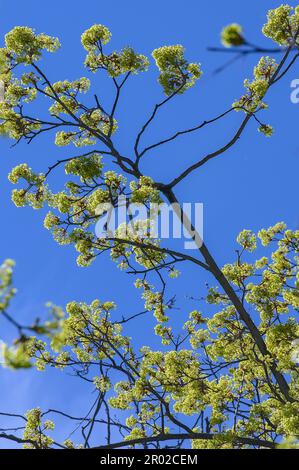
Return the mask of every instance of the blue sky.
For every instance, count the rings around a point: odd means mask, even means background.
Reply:
[[[143,141],[147,145],[174,132],[193,126],[226,110],[243,93],[243,80],[250,77],[258,56],[251,56],[241,60],[219,75],[214,76],[212,71],[228,59],[228,55],[207,52],[207,46],[219,45],[219,33],[222,27],[231,22],[238,22],[244,26],[248,40],[261,45],[271,47],[272,43],[261,35],[267,9],[279,6],[279,1],[253,1],[244,6],[244,2],[233,0],[208,2],[190,0],[183,7],[181,2],[167,0],[146,2],[128,1],[100,2],[93,0],[85,0],[84,5],[74,2],[53,0],[47,5],[35,1],[17,2],[0,0],[1,17],[0,37],[17,25],[25,25],[60,38],[63,47],[58,53],[47,57],[42,64],[50,79],[73,79],[86,75],[83,65],[84,53],[80,43],[80,34],[95,22],[107,25],[114,35],[110,47],[117,49],[129,45],[149,56],[153,49],[162,45],[182,43],[185,47],[188,60],[201,62],[204,75],[198,85],[171,103],[161,114]],[[282,220],[286,221],[292,229],[299,227],[298,190],[299,146],[297,136],[299,106],[290,102],[290,81],[299,77],[299,70],[296,66],[266,97],[271,108],[264,113],[263,119],[274,126],[275,134],[270,140],[258,133],[254,121],[249,125],[239,143],[223,156],[211,162],[188,178],[176,191],[182,201],[195,201],[204,203],[205,241],[220,264],[233,260],[236,234],[245,227],[255,230]],[[44,313],[44,303],[50,300],[62,306],[71,300],[91,301],[96,298],[118,302],[120,314],[132,314],[142,310],[142,302],[137,300],[131,277],[119,272],[107,257],[100,258],[90,267],[86,269],[76,267],[74,249],[57,246],[42,224],[43,212],[15,208],[10,199],[11,187],[6,174],[18,163],[29,162],[33,169],[41,172],[58,159],[75,154],[71,148],[56,149],[53,143],[53,136],[46,136],[28,146],[24,142],[12,149],[6,140],[0,140],[0,198],[2,223],[1,232],[0,259],[13,258],[17,262],[14,279],[19,292],[12,304],[11,312],[23,323]],[[60,372],[52,371],[44,375],[36,372],[15,372],[0,370],[1,410],[20,412],[38,405],[44,408],[61,407],[67,402],[67,409],[85,410],[82,398],[84,392],[90,394],[75,378],[63,376]],[[168,181],[191,163],[227,142],[234,132],[242,116],[235,113],[222,122],[151,153],[144,159],[143,172],[164,181]],[[134,137],[156,103],[163,97],[157,81],[157,70],[152,62],[149,73],[134,77],[128,84],[118,113],[119,129],[115,139],[120,149],[130,155]],[[169,295],[176,292],[179,309],[174,314],[178,323],[184,322],[190,309],[206,307],[187,300],[189,296],[199,297],[205,294],[205,275],[186,266],[180,281],[171,281]],[[106,101],[111,97],[109,86],[100,74],[91,77],[99,95]],[[154,324],[151,318],[137,323],[131,334],[146,343],[145,332],[147,325]],[[4,322],[0,322],[1,336],[11,336]],[[60,175],[57,183],[64,181]]]

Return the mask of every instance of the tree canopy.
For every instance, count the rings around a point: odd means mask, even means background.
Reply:
[[[66,147],[66,158],[48,164],[43,173],[37,172],[25,162],[12,169],[7,178],[13,184],[12,201],[18,207],[49,208],[43,223],[59,245],[72,245],[78,254],[77,264],[86,268],[107,252],[120,269],[132,276],[136,292],[144,304],[144,311],[125,318],[113,299],[95,300],[91,303],[70,301],[64,308],[49,303],[47,320],[22,325],[9,308],[16,291],[13,284],[13,260],[5,260],[0,268],[0,312],[17,331],[13,344],[2,344],[3,366],[15,369],[36,368],[45,374],[48,368],[70,371],[89,384],[96,398],[87,417],[73,416],[61,410],[33,408],[21,416],[9,411],[10,416],[21,421],[19,432],[1,431],[0,437],[14,441],[28,448],[144,447],[169,445],[177,448],[298,448],[299,428],[298,340],[299,278],[299,231],[288,227],[281,221],[256,233],[246,229],[238,235],[232,261],[220,267],[202,239],[195,251],[173,249],[170,242],[153,238],[148,233],[149,220],[133,220],[135,229],[146,226],[146,230],[124,231],[118,228],[106,238],[98,237],[94,226],[105,214],[105,203],[117,207],[120,196],[147,208],[152,204],[175,204],[178,215],[186,229],[190,231],[183,205],[176,195],[177,186],[187,184],[189,176],[236,145],[249,122],[255,122],[257,130],[270,138],[274,131],[273,126],[263,120],[268,93],[292,67],[299,56],[299,7],[282,6],[270,11],[262,33],[274,43],[273,49],[264,50],[248,42],[240,25],[233,23],[224,28],[221,34],[224,51],[260,54],[252,75],[244,83],[244,94],[218,115],[147,146],[143,146],[143,137],[163,106],[199,84],[204,68],[198,61],[190,62],[187,50],[180,44],[162,46],[152,52],[163,97],[146,120],[132,144],[132,154],[124,154],[113,139],[120,125],[117,119],[118,107],[127,82],[154,65],[149,58],[127,46],[118,52],[111,49],[112,35],[107,26],[96,24],[82,33],[81,41],[86,53],[85,66],[89,77],[52,82],[42,65],[44,53],[56,53],[60,46],[59,39],[18,25],[5,36],[5,45],[0,51],[0,78],[5,92],[0,103],[0,134],[14,140],[15,144],[33,142],[45,133],[51,135],[56,146]],[[232,137],[219,148],[195,161],[169,181],[156,180],[143,172],[143,159],[146,154],[227,117],[230,113],[238,113],[240,122]],[[177,278],[181,263],[189,263],[194,271],[204,270],[213,282],[204,296],[199,309],[187,313],[178,326],[173,324],[170,315],[174,300],[167,298],[167,277]],[[130,327],[138,315],[154,315],[156,325],[151,334],[159,338],[160,348],[145,346],[137,349]],[[57,417],[73,420],[82,430],[82,440],[56,440],[55,421]],[[102,74],[111,81],[114,91],[110,108],[106,107],[92,85],[94,74]],[[62,167],[65,181],[60,189],[53,175]],[[43,113],[36,113],[35,102],[43,98]],[[213,308],[213,315],[205,313],[207,303]],[[191,226],[194,241],[201,238]],[[77,154],[69,157],[75,147]]]

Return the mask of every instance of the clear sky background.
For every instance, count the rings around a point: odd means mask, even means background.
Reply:
[[[162,45],[184,44],[188,60],[201,62],[204,75],[197,85],[165,108],[143,141],[146,145],[224,112],[243,92],[243,79],[252,77],[252,70],[259,57],[251,56],[237,62],[222,73],[214,76],[213,70],[228,60],[229,55],[207,52],[207,46],[219,46],[219,32],[227,23],[238,22],[243,25],[248,40],[263,46],[275,46],[260,33],[268,9],[279,6],[279,1],[259,1],[243,2],[232,0],[208,2],[193,0],[184,3],[173,0],[142,2],[135,0],[107,2],[88,0],[81,2],[53,0],[47,3],[29,0],[22,2],[0,0],[0,38],[16,25],[25,25],[60,38],[63,47],[58,53],[47,56],[41,65],[51,80],[78,78],[88,74],[83,67],[85,53],[80,43],[80,34],[94,23],[106,24],[113,33],[111,48],[117,50],[128,44],[149,57],[153,49]],[[224,155],[209,163],[178,186],[176,193],[182,201],[204,202],[205,241],[220,264],[234,260],[235,237],[244,227],[256,230],[283,220],[293,229],[299,227],[298,188],[299,151],[298,128],[299,105],[290,102],[290,81],[299,77],[297,65],[266,97],[271,109],[263,113],[263,119],[275,127],[275,134],[270,140],[258,133],[256,123],[251,122],[237,145]],[[97,298],[116,301],[119,306],[119,314],[130,315],[142,310],[142,302],[137,300],[132,278],[119,271],[107,257],[100,258],[89,268],[77,268],[74,249],[57,245],[43,225],[43,211],[15,208],[10,199],[11,185],[6,178],[11,168],[22,162],[29,162],[34,170],[43,171],[59,158],[65,158],[77,153],[71,148],[55,149],[52,135],[36,140],[29,146],[23,143],[12,149],[8,140],[0,140],[0,183],[1,227],[0,259],[13,258],[17,264],[14,277],[18,292],[10,310],[23,324],[45,313],[44,304],[50,300],[61,306],[72,300],[90,301]],[[86,412],[93,397],[78,379],[55,371],[43,373],[0,370],[1,411],[22,412],[35,406],[58,408],[77,414]],[[243,116],[236,113],[222,122],[151,153],[144,159],[143,172],[163,181],[168,181],[191,163],[229,141]],[[133,139],[155,104],[163,98],[157,79],[157,71],[152,61],[150,71],[132,78],[124,93],[118,114],[119,130],[115,138],[120,150],[131,155]],[[178,310],[172,311],[173,320],[179,324],[185,321],[190,310],[197,308],[205,310],[205,304],[189,300],[191,296],[198,298],[205,294],[206,276],[186,266],[180,280],[170,281],[169,297],[176,292]],[[150,318],[140,320],[130,332],[141,345],[147,342],[147,329],[156,323]],[[100,73],[91,77],[99,97],[109,100],[111,90]],[[1,337],[10,337],[14,333],[0,320]],[[63,175],[55,182],[62,190]]]

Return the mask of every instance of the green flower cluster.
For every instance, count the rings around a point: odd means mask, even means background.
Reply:
[[[45,349],[47,344],[33,335],[38,335],[43,337],[48,340],[54,340],[61,330],[64,318],[64,312],[60,307],[47,303],[48,313],[48,319],[42,322],[39,317],[33,325],[25,330],[30,330],[31,336],[26,333],[24,328],[20,327],[20,336],[14,342],[11,347],[4,343],[1,344],[1,354],[3,361],[2,366],[12,369],[27,369],[33,367],[33,358],[37,358],[35,365],[38,370],[42,371],[45,367],[45,362],[38,359],[37,354],[43,354],[43,359],[50,361],[51,357],[49,353]]]
[[[109,133],[113,134],[117,128],[117,124],[115,119],[111,120],[104,112],[99,109],[93,109],[93,110],[81,113],[79,117],[82,123],[76,131],[59,131],[56,133],[55,144],[58,146],[67,146],[71,144],[79,148],[87,146],[92,146],[96,144],[98,138],[106,137]],[[62,98],[58,104],[55,103],[50,109],[50,112],[54,114],[65,112],[77,113],[79,109],[77,102],[72,99]]]
[[[38,209],[42,208],[45,202],[48,198],[50,194],[49,190],[45,184],[45,175],[41,173],[36,175],[32,170],[26,163],[23,163],[14,168],[9,174],[8,178],[11,183],[16,184],[18,183],[20,179],[24,179],[28,184],[27,189],[14,189],[12,193],[12,200],[17,207],[22,207],[28,205],[32,206],[34,209]],[[35,191],[29,191],[33,189],[34,187]]]
[[[17,341],[15,345],[10,347],[8,345],[4,344],[1,345],[1,356],[3,360],[3,367],[8,368],[15,370],[22,369],[27,369],[33,367],[30,358],[30,353],[28,347],[30,343],[26,340],[23,341]]]
[[[268,12],[268,19],[267,23],[263,26],[263,33],[266,37],[270,38],[275,42],[283,46],[288,46],[294,41],[298,44],[297,40],[299,31],[299,6],[293,8],[287,4],[284,4],[279,7]]]
[[[165,323],[170,319],[164,314],[168,307],[163,302],[163,296],[161,292],[157,292],[153,291],[153,286],[149,284],[146,280],[137,279],[135,283],[135,287],[139,289],[143,289],[142,297],[145,301],[145,309],[148,311],[153,311],[154,316],[159,323]],[[170,333],[170,329],[159,329],[155,331],[157,334],[165,339]]]
[[[96,388],[102,392],[106,392],[110,390],[111,386],[111,383],[109,377],[105,376],[101,376],[99,377],[95,377],[93,378],[93,382]]]
[[[153,221],[149,219],[137,219],[130,222],[120,224],[113,235],[117,239],[115,243],[111,248],[111,258],[115,261],[120,261],[119,267],[122,269],[127,269],[128,265],[128,261],[132,258],[138,265],[148,269],[153,269],[153,267],[157,266],[165,259],[165,255],[159,249],[160,241],[152,237]],[[117,242],[120,238],[123,242]]]
[[[111,33],[104,25],[94,25],[82,34],[81,40],[83,47],[87,50],[88,54],[85,61],[85,65],[90,71],[95,72],[100,69],[106,70],[109,76],[115,78],[123,74],[129,73],[136,73],[146,71],[149,65],[149,61],[144,55],[138,54],[130,47],[125,47],[122,51],[113,53],[106,55],[103,51],[103,46],[109,42],[111,38]]]
[[[162,198],[161,200],[160,192],[155,188],[153,180],[149,177],[145,176],[141,176],[138,182],[134,181],[130,182],[130,188],[132,192],[131,199],[132,203],[138,203],[143,204],[150,203],[158,204],[162,203]]]
[[[273,134],[274,130],[272,126],[267,124],[262,124],[258,129],[258,131],[262,133],[267,137],[271,137]]]
[[[26,413],[26,424],[25,429],[23,433],[23,439],[26,440],[31,441],[31,443],[24,444],[24,448],[31,449],[50,449],[54,441],[54,440],[45,434],[45,431],[53,431],[55,427],[53,422],[49,420],[42,421],[42,413],[40,408],[34,408]]]
[[[129,339],[122,335],[122,326],[109,320],[111,311],[115,309],[114,302],[102,302],[95,300],[89,305],[85,303],[70,302],[66,307],[67,316],[61,323],[60,330],[52,333],[50,347],[45,343],[40,343],[31,345],[30,356],[35,359],[35,365],[39,371],[44,370],[47,365],[54,365],[61,370],[71,364],[74,360],[86,363],[114,356],[115,352],[114,347],[127,349],[129,343]],[[94,377],[93,382],[96,388],[106,390],[110,388],[108,377]],[[97,346],[102,343],[104,348]]]
[[[43,51],[54,52],[58,50],[60,46],[59,39],[47,35],[43,33],[37,35],[32,28],[17,26],[10,31],[5,37],[5,48],[1,49],[0,54],[0,64],[10,62],[11,65],[22,63],[28,65],[40,59]]]
[[[125,47],[122,51],[118,52],[114,52],[107,55],[101,54],[89,53],[85,61],[85,65],[90,71],[95,72],[100,69],[105,69],[110,77],[115,78],[121,75],[128,73],[137,73],[147,71],[149,66],[149,62],[146,56],[137,53],[130,47]]]
[[[160,72],[159,81],[166,95],[171,95],[174,93],[182,93],[195,84],[196,80],[200,78],[202,74],[200,67],[200,64],[190,63],[185,59],[184,54],[185,50],[182,45],[174,45],[172,46],[164,46],[154,50],[152,55]]]
[[[26,82],[22,76],[20,81],[16,79],[12,79],[10,83],[7,86],[5,92],[5,103],[10,106],[13,107],[17,105],[21,102],[29,103],[35,99],[37,95],[36,89],[29,87],[24,86]]]
[[[81,42],[86,51],[91,52],[99,50],[101,47],[101,45],[107,44],[110,40],[112,35],[108,28],[104,26],[99,24],[95,24],[83,33],[81,37]]]
[[[254,69],[254,80],[250,82],[247,78],[244,82],[244,85],[247,91],[248,92],[244,95],[237,101],[233,103],[233,107],[238,111],[242,109],[247,113],[253,113],[260,109],[264,109],[268,106],[262,101],[268,89],[272,78],[277,69],[277,64],[275,60],[269,57],[262,57],[259,62]]]
[[[8,306],[12,297],[16,294],[16,289],[12,287],[12,280],[13,268],[15,264],[13,260],[7,259],[0,266],[0,313],[5,310]]]
[[[41,127],[39,122],[24,118],[12,108],[11,102],[15,102],[16,98],[15,89],[12,95],[12,88],[9,88],[8,102],[4,101],[0,103],[0,135],[7,135],[11,138],[18,141],[23,137],[30,136],[35,131],[39,131]],[[35,93],[27,89],[20,92],[19,88],[17,92],[18,97],[24,98],[24,96],[26,100],[31,100],[35,98]]]
[[[44,50],[51,52],[56,51],[60,46],[58,39],[44,34],[36,34],[32,28],[17,26],[5,36],[5,47],[0,49],[0,80],[4,85],[4,100],[0,102],[0,134],[7,135],[11,138],[17,140],[25,136],[30,136],[34,131],[38,131],[41,126],[38,120],[23,117],[19,111],[15,111],[15,106],[20,106],[24,103],[28,103],[36,98],[37,94],[36,86],[40,78],[33,72],[25,73],[18,78],[14,78],[12,71],[20,64],[29,65],[40,59],[43,51]]]
[[[89,182],[92,180],[101,176],[103,167],[102,158],[99,154],[92,154],[87,157],[82,157],[75,159],[70,160],[65,166],[65,172],[67,175],[70,174],[80,177],[80,182]]]
[[[63,113],[66,114],[71,114],[69,113],[77,114],[80,108],[79,104],[77,99],[78,93],[87,93],[90,87],[90,82],[87,78],[83,77],[72,82],[66,80],[57,82],[50,86],[45,87],[45,93],[54,100],[54,102],[49,109],[50,114],[56,116]]]
[[[222,32],[221,33],[221,40],[222,44],[226,47],[239,46],[244,44],[245,42],[243,35],[243,28],[239,24],[233,23],[223,28]]]
[[[237,243],[241,245],[243,249],[248,251],[251,252],[255,251],[255,250],[257,246],[257,240],[255,235],[251,230],[247,230],[245,229],[238,235],[237,239]]]

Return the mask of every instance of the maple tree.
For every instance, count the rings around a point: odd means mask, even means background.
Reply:
[[[7,259],[0,268],[0,312],[19,334],[13,344],[4,345],[2,353],[6,367],[17,369],[35,367],[40,371],[53,367],[74,372],[96,390],[97,398],[90,414],[84,418],[71,416],[62,411],[34,408],[19,418],[23,424],[21,434],[2,431],[0,437],[11,440],[30,448],[53,448],[151,446],[162,447],[164,442],[175,447],[212,448],[259,448],[298,447],[299,425],[299,394],[296,343],[298,339],[299,277],[298,265],[299,231],[290,230],[281,222],[256,234],[246,229],[237,238],[238,247],[236,261],[220,267],[203,241],[194,254],[174,250],[165,243],[136,231],[125,235],[118,229],[107,238],[97,237],[93,226],[104,214],[98,212],[99,205],[117,205],[118,197],[125,194],[130,201],[146,206],[164,201],[176,205],[179,218],[196,240],[200,238],[194,227],[189,226],[182,207],[176,196],[176,186],[187,181],[188,176],[235,145],[250,121],[256,121],[259,132],[270,138],[274,129],[259,117],[267,107],[266,95],[292,67],[299,55],[299,9],[283,5],[269,13],[262,33],[276,43],[273,53],[282,53],[280,62],[269,56],[262,56],[253,70],[253,80],[244,80],[245,92],[226,112],[146,147],[142,147],[142,138],[162,107],[197,84],[202,74],[201,64],[187,61],[183,45],[162,46],[151,53],[159,71],[159,82],[165,97],[155,107],[133,142],[134,154],[125,156],[113,141],[118,128],[117,115],[118,105],[126,84],[134,75],[146,72],[150,63],[148,58],[129,47],[109,53],[110,31],[105,25],[94,25],[82,34],[81,41],[86,53],[85,65],[88,72],[105,74],[112,82],[115,92],[110,110],[106,110],[97,94],[88,106],[83,98],[90,88],[90,79],[85,77],[72,81],[63,80],[53,83],[40,64],[45,51],[53,53],[60,47],[59,39],[36,32],[28,27],[16,27],[5,36],[5,46],[0,51],[0,79],[4,85],[4,97],[0,104],[0,133],[18,142],[32,142],[42,134],[54,132],[56,146],[75,146],[80,154],[55,162],[43,173],[36,173],[26,162],[12,169],[8,177],[12,184],[21,184],[11,195],[17,207],[50,208],[43,225],[60,245],[74,245],[78,253],[78,264],[86,268],[103,253],[110,252],[112,260],[123,270],[132,273],[137,291],[144,301],[144,315],[152,311],[157,323],[152,334],[160,337],[160,349],[142,348],[137,350],[129,331],[137,315],[117,320],[114,301],[70,302],[65,309],[49,304],[49,320],[25,326],[19,323],[10,310],[10,302],[16,293],[12,282],[13,262]],[[241,122],[233,137],[221,147],[196,161],[169,182],[156,181],[142,171],[142,161],[145,154],[180,137],[197,131],[235,112],[239,113]],[[166,276],[177,277],[180,262],[190,263],[195,271],[203,270],[214,279],[215,286],[209,289],[206,300],[215,310],[214,315],[205,315],[204,308],[192,311],[178,328],[173,326],[169,314],[172,305],[165,298]],[[222,30],[222,41],[227,50],[241,53],[263,53],[263,49],[252,45],[246,40],[240,25],[232,24]],[[55,414],[82,423],[82,442],[55,441]],[[65,186],[59,193],[51,188],[48,177],[61,167],[65,169]],[[45,97],[49,104],[47,117],[36,116],[32,102]],[[259,244],[265,247],[265,256],[256,258],[255,253]],[[95,432],[99,425],[103,431],[101,442]],[[135,227],[148,222],[136,220]]]

